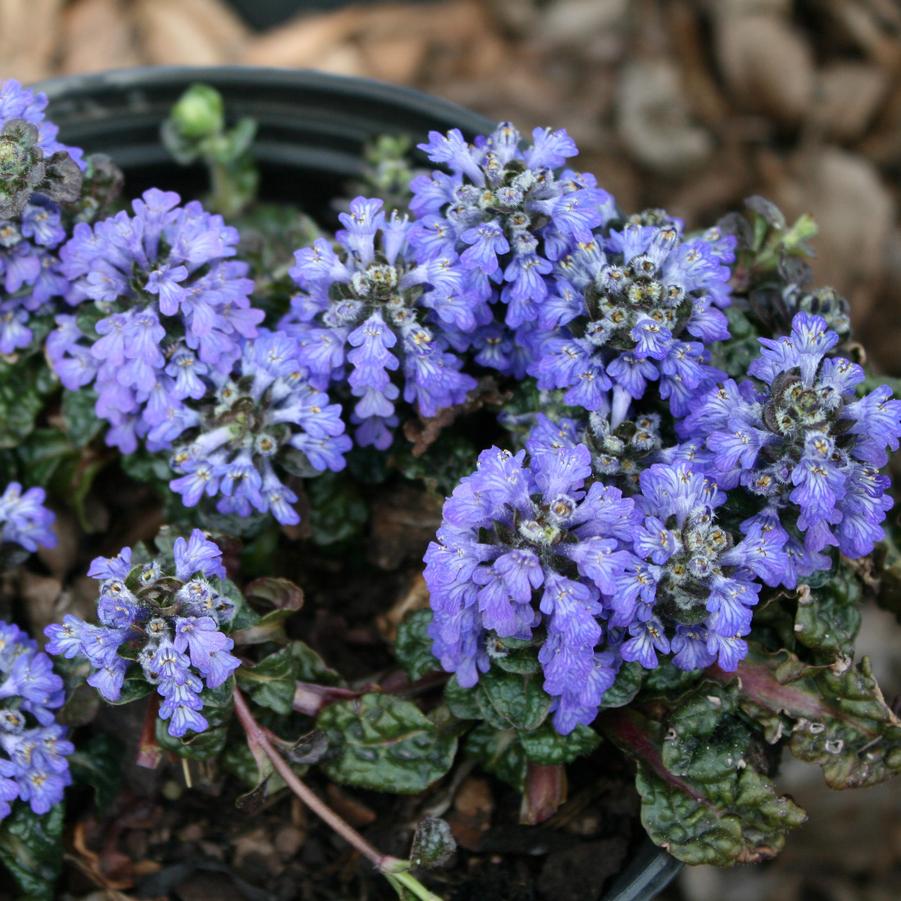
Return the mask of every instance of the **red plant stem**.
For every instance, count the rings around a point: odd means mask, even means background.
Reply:
[[[349,824],[329,807],[310,789],[301,781],[271,743],[268,736],[255,720],[239,689],[234,687],[234,702],[236,714],[250,742],[262,749],[286,784],[300,799],[306,806],[347,842],[369,860],[379,870],[383,872],[389,871],[395,859],[380,852]]]
[[[641,726],[638,716],[631,711],[617,709],[605,713],[602,718],[602,729],[618,747],[645,763],[659,778],[686,794],[697,802],[709,807],[709,801],[690,784],[668,770],[664,763],[659,749],[650,736]]]
[[[160,764],[162,757],[162,750],[156,740],[156,728],[159,706],[159,696],[154,692],[148,700],[138,746],[138,751],[135,762],[137,766],[155,770]]]

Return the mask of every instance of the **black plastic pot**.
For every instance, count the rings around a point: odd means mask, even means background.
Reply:
[[[60,126],[61,140],[87,151],[107,153],[126,173],[128,193],[133,196],[152,185],[177,190],[190,197],[194,174],[174,164],[160,142],[160,127],[172,104],[191,83],[201,81],[214,86],[223,94],[230,116],[253,116],[259,124],[259,137],[253,148],[261,170],[263,197],[299,202],[308,210],[325,209],[347,180],[359,176],[363,167],[361,152],[365,143],[379,134],[405,134],[420,141],[430,129],[445,130],[456,126],[470,136],[491,129],[492,123],[477,114],[440,99],[400,87],[313,72],[255,68],[207,68],[169,67],[125,70],[51,80],[35,86],[50,96],[49,117]],[[682,867],[679,862],[646,840],[605,893],[602,901],[646,901],[662,890]]]
[[[312,13],[332,11],[350,5],[371,5],[378,2],[387,2],[387,0],[227,0],[229,4],[247,24],[258,30],[264,30],[278,25],[301,13]],[[428,2],[428,0],[416,0],[416,2]]]

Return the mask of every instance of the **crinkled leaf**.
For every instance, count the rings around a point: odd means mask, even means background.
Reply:
[[[298,641],[293,641],[290,646],[297,668],[297,679],[306,682],[314,682],[329,685],[337,685],[341,680],[339,674],[333,669],[328,666],[319,654],[305,643]]]
[[[687,689],[695,684],[702,678],[702,674],[697,671],[686,671],[675,667],[669,659],[663,659],[657,668],[643,672],[642,697],[655,696],[672,697],[677,696]]]
[[[850,661],[840,661],[830,667],[807,666],[786,651],[776,656],[751,655],[740,665],[736,675],[741,681],[741,701],[750,714],[758,717],[761,712],[789,717],[787,728],[791,730],[790,751],[801,759],[821,766],[828,786],[838,789],[876,784],[901,772],[901,722],[884,700],[866,657],[854,666]]]
[[[94,791],[95,806],[102,813],[108,809],[117,795],[121,780],[122,770],[123,748],[121,744],[106,734],[96,734],[86,741],[78,744],[75,751],[68,759],[71,775],[76,784],[90,786]]]
[[[244,596],[256,606],[270,607],[277,610],[284,610],[297,611],[303,607],[304,599],[304,594],[302,589],[288,579],[275,577],[262,577],[251,582],[244,588]]]
[[[428,634],[428,628],[432,619],[432,611],[423,609],[412,611],[406,615],[399,625],[394,650],[395,656],[410,678],[414,681],[431,672],[439,671],[441,667],[432,652],[432,640]]]
[[[612,686],[604,693],[601,705],[602,709],[616,708],[627,705],[635,698],[642,686],[646,671],[640,664],[633,662],[626,662],[621,667]]]
[[[57,804],[44,816],[35,815],[27,804],[18,802],[13,805],[12,813],[0,823],[0,859],[13,876],[21,889],[21,897],[38,901],[49,900],[56,897],[54,887],[60,872],[63,856],[64,804]]]
[[[481,677],[478,688],[478,700],[482,717],[498,729],[512,728],[524,731],[531,731],[538,728],[545,720],[549,712],[551,699],[543,690],[539,679],[533,677],[493,670]]]
[[[417,824],[412,843],[410,861],[414,867],[434,868],[443,866],[449,862],[455,853],[457,845],[449,824],[442,818],[427,816],[420,820]]]
[[[327,736],[335,755],[322,763],[324,770],[335,781],[364,788],[404,794],[417,794],[446,773],[452,765],[458,739],[441,730],[412,703],[390,695],[366,694],[355,700],[334,703],[324,708],[318,717],[317,725]]]
[[[223,685],[213,689],[205,689],[201,695],[204,705],[201,712],[208,722],[209,728],[200,733],[189,733],[182,739],[174,738],[169,735],[167,721],[156,719],[156,737],[159,745],[187,759],[202,760],[218,756],[226,746],[228,730],[233,714],[233,700],[234,678],[230,677]]]
[[[0,362],[0,448],[15,448],[33,431],[36,417],[43,407],[45,395],[53,388],[53,383],[47,384],[46,375],[46,367],[42,360],[37,362],[30,360],[20,365],[14,366]]]
[[[760,349],[758,334],[745,314],[736,307],[730,307],[723,312],[727,317],[730,336],[728,341],[715,342],[711,348],[713,365],[725,371],[733,378],[742,378],[746,376],[749,364],[759,355]]]
[[[235,631],[249,628],[257,624],[260,619],[259,615],[251,608],[238,586],[231,579],[215,579],[214,584],[220,593],[230,600],[234,607],[229,619],[221,624],[229,630]]]
[[[443,431],[425,453],[419,456],[414,456],[409,445],[402,445],[392,456],[392,461],[406,479],[421,480],[429,490],[441,495],[449,495],[462,477],[471,472],[478,454],[478,449],[470,439],[450,429]]]
[[[285,647],[265,657],[252,667],[242,667],[238,672],[238,682],[256,704],[270,709],[282,715],[290,714],[293,708],[292,704],[297,682],[297,663],[290,647]]]
[[[494,638],[491,657],[492,661],[492,666],[506,672],[524,675],[533,674],[541,671],[541,666],[537,656],[537,647],[532,642],[520,641],[509,639]]]
[[[312,479],[305,486],[311,507],[308,519],[314,541],[321,547],[348,540],[361,532],[368,519],[368,507],[359,488],[352,479],[342,473],[323,473]]]
[[[79,455],[65,434],[57,429],[42,428],[34,431],[18,449],[18,455],[28,475],[28,484],[35,485],[48,486],[61,466]]]
[[[61,410],[65,430],[72,444],[79,448],[87,446],[102,430],[105,422],[101,421],[95,411],[97,396],[93,389],[84,387],[77,391],[64,391],[61,403]]]
[[[860,605],[861,588],[859,580],[845,567],[839,567],[826,584],[807,591],[801,589],[794,624],[794,633],[797,641],[808,648],[836,656],[852,654],[855,640],[860,627],[861,619]]]
[[[115,701],[108,702],[118,706],[127,704],[145,697],[154,690],[153,686],[148,683],[141,669],[136,667],[130,667],[126,674],[122,686],[119,698]]]
[[[465,744],[465,753],[476,759],[484,769],[521,792],[524,788],[527,765],[527,758],[518,734],[514,729],[496,729],[487,723],[480,723],[467,737]]]
[[[288,640],[284,629],[284,623],[295,614],[296,610],[284,609],[278,609],[270,611],[258,619],[256,623],[247,627],[233,632],[232,637],[237,645],[245,645],[263,644],[268,642],[283,643]]]
[[[120,464],[127,475],[136,481],[149,484],[167,484],[173,475],[166,456],[160,453],[153,454],[140,447],[136,452],[121,456]]]
[[[592,753],[600,743],[600,736],[588,726],[580,725],[567,735],[558,734],[550,722],[546,721],[540,728],[531,732],[520,732],[519,739],[528,761],[542,765],[568,764],[581,757]]]
[[[461,687],[455,675],[447,682],[444,693],[445,701],[452,715],[461,720],[476,720],[482,717],[481,707],[478,700],[479,686],[468,688]]]
[[[663,721],[647,719],[632,710],[616,711],[605,721],[608,734],[622,749],[638,759],[636,785],[642,800],[641,820],[652,840],[685,863],[724,865],[768,859],[776,855],[784,844],[788,830],[803,822],[806,814],[786,797],[778,795],[772,783],[751,765],[756,755],[753,736],[737,712],[737,683],[726,686],[705,682],[682,697]]]

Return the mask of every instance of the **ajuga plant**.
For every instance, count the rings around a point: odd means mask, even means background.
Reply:
[[[566,131],[539,127],[528,138],[507,122],[485,135],[384,136],[372,143],[361,180],[305,211],[302,179],[295,199],[260,200],[252,120],[234,122],[216,90],[196,84],[177,102],[160,135],[178,163],[205,164],[210,179],[177,196],[163,182],[135,196],[111,164],[59,143],[41,97],[10,81],[0,88],[0,452],[0,562],[0,857],[26,896],[51,898],[77,890],[133,851],[123,837],[136,791],[167,825],[141,839],[163,869],[147,883],[123,865],[119,889],[175,893],[184,865],[216,848],[252,894],[329,897],[508,897],[525,873],[541,897],[559,897],[544,849],[602,840],[617,844],[609,872],[582,872],[594,897],[644,833],[678,861],[724,865],[772,858],[806,814],[777,788],[782,755],[818,764],[831,788],[876,784],[901,770],[901,724],[854,644],[868,598],[901,610],[901,551],[887,462],[901,440],[901,403],[852,339],[853,305],[813,281],[806,259],[816,226],[806,216],[791,225],[763,198],[701,231],[660,210],[628,211],[574,163],[578,148]],[[292,795],[344,841],[323,841],[308,818],[309,842],[280,862],[249,869],[229,850],[246,827],[272,837],[290,817]],[[496,820],[474,829],[452,811],[473,769],[481,770]],[[543,829],[514,866],[505,856],[517,818]],[[189,844],[175,858],[161,831]],[[354,866],[347,845],[372,867]]]

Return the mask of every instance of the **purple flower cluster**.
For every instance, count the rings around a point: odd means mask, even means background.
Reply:
[[[789,563],[785,548],[789,536],[776,524],[754,524],[739,542],[717,522],[715,510],[726,501],[726,495],[708,478],[684,462],[655,464],[640,474],[641,494],[635,497],[637,515],[633,530],[634,557],[618,577],[610,605],[610,624],[627,628],[629,637],[620,648],[622,658],[652,669],[658,665],[657,653],[672,653],[672,663],[683,670],[703,669],[716,661],[725,671],[734,671],[748,651],[743,637],[750,631],[753,608],[757,603],[762,581],[771,587],[783,582]]]
[[[525,460],[525,450],[515,455],[494,447],[481,453],[476,472],[464,478],[444,505],[442,525],[425,556],[425,577],[430,593],[433,616],[430,632],[436,657],[466,687],[471,687],[490,666],[489,635],[524,640],[544,635],[538,655],[544,674],[544,688],[553,699],[554,725],[562,734],[594,719],[605,691],[613,683],[621,660],[618,651],[623,632],[605,623],[619,584],[634,557],[627,549],[633,533],[634,501],[597,481],[585,487],[591,475],[590,453],[583,445]]]
[[[170,424],[184,414],[185,399],[196,397],[199,381],[182,377],[190,369],[227,374],[240,355],[243,338],[253,337],[264,313],[251,307],[249,297],[253,287],[246,263],[232,259],[239,239],[238,231],[226,225],[220,216],[207,213],[196,200],[180,207],[178,194],[151,189],[132,203],[133,216],[124,211],[93,226],[79,222],[71,239],[61,248],[62,272],[73,283],[68,299],[73,305],[93,301],[98,318],[91,334],[83,329],[84,316],[60,315],[46,345],[49,358],[65,387],[73,391],[93,383],[98,395],[96,414],[111,423],[106,442],[129,454],[137,448],[137,437],[145,437],[151,450],[167,447]]]
[[[790,336],[760,340],[763,350],[747,371],[754,380],[728,381],[710,391],[679,427],[684,434],[706,438],[707,471],[725,491],[740,487],[763,500],[763,509],[744,525],[750,529],[780,523],[795,535],[789,544],[791,567],[784,584],[793,586],[799,578],[830,565],[822,551],[832,545],[851,558],[867,555],[882,536],[881,524],[893,502],[887,492],[891,480],[878,472],[888,461],[888,449],[897,450],[901,436],[901,404],[885,384],[858,399],[854,389],[864,380],[863,368],[843,358],[826,356],[839,340],[822,317],[799,312],[793,319]]]
[[[438,251],[423,263],[412,254],[411,239],[415,228],[406,217],[382,212],[382,201],[356,197],[339,217],[344,228],[336,233],[337,251],[324,238],[297,252],[291,275],[302,290],[293,298],[291,312],[280,325],[299,339],[301,360],[314,386],[323,390],[332,382],[346,380],[355,401],[352,412],[357,444],[385,449],[391,445],[398,420],[397,404],[402,386],[404,399],[422,417],[434,416],[441,409],[462,402],[477,382],[461,370],[464,361],[449,346],[448,335],[471,332],[477,327],[477,307],[463,290],[463,274],[454,250]]]
[[[83,151],[79,148],[64,145],[57,140],[58,127],[44,117],[48,101],[44,92],[35,93],[31,90],[22,86],[18,81],[12,79],[0,83],[0,127],[12,120],[23,120],[34,126],[38,132],[38,144],[43,153],[47,156],[62,152],[72,158],[80,168],[84,168]]]
[[[726,318],[718,307],[729,304],[729,265],[734,259],[734,239],[712,232],[702,237],[686,239],[677,220],[651,225],[633,221],[583,242],[555,264],[556,288],[537,309],[538,327],[542,333],[530,371],[543,389],[565,389],[564,402],[593,412],[609,407],[608,392],[612,389],[612,407],[621,407],[643,396],[650,382],[658,381],[660,397],[668,399],[674,415],[686,415],[693,399],[708,390],[722,374],[710,365],[706,345],[729,337]]]
[[[533,459],[545,454],[557,453],[561,448],[572,448],[581,443],[589,449],[593,474],[598,478],[623,490],[637,491],[639,474],[652,462],[656,462],[662,446],[660,431],[661,417],[656,413],[637,414],[633,419],[622,419],[610,412],[594,411],[583,420],[562,417],[553,420],[541,413],[537,414],[534,425],[528,435],[525,446]]]
[[[203,496],[219,496],[218,512],[248,516],[254,511],[270,512],[283,524],[296,524],[300,519],[293,506],[298,498],[279,478],[272,464],[285,463],[287,454],[300,455],[300,462],[314,473],[345,468],[344,455],[352,443],[344,431],[340,405],[329,403],[328,395],[310,385],[300,361],[297,343],[282,332],[266,333],[245,343],[237,371],[230,378],[213,374],[214,387],[209,402],[180,421],[191,439],[176,446],[171,465],[180,476],[169,483],[172,490],[181,495],[186,506],[195,506]],[[194,364],[177,377],[187,380],[199,378]],[[198,386],[195,394],[208,394]]]
[[[59,206],[52,200],[38,193],[27,195],[21,214],[5,219],[0,216],[0,354],[7,355],[31,346],[34,335],[30,324],[33,314],[50,309],[50,301],[68,296],[69,282],[61,271],[57,251],[66,236],[62,223]],[[9,124],[19,120],[28,123],[37,130],[37,146],[46,157],[65,152],[80,168],[84,166],[81,149],[64,146],[56,140],[57,127],[45,119],[47,100],[45,94],[35,94],[15,81],[0,82],[0,133]]]
[[[33,487],[23,492],[22,485],[16,482],[8,484],[0,497],[0,542],[16,544],[30,552],[36,551],[39,546],[54,547],[57,539],[53,530],[54,514],[44,506],[46,494],[43,488]]]
[[[75,749],[66,738],[67,730],[56,722],[54,711],[64,703],[64,689],[62,679],[53,672],[50,658],[38,649],[37,644],[16,626],[0,621],[0,753],[0,821],[10,814],[12,803],[19,798],[28,803],[35,814],[43,815],[62,799],[65,787],[71,783],[67,758]]]
[[[48,653],[69,658],[86,657],[93,669],[87,680],[108,702],[119,701],[127,670],[136,659],[146,681],[155,687],[162,700],[158,715],[167,722],[170,736],[181,738],[189,731],[203,732],[209,724],[201,712],[204,705],[201,691],[223,685],[240,663],[230,652],[234,642],[221,631],[232,615],[233,603],[218,590],[217,580],[225,577],[220,548],[195,529],[189,539],[179,538],[174,542],[172,561],[158,559],[133,564],[132,548],[124,548],[115,558],[95,558],[87,574],[100,582],[98,613],[99,625],[90,625],[72,614],[46,629]],[[118,654],[123,647],[128,649],[128,657]]]
[[[776,524],[754,524],[739,542],[716,522],[715,511],[727,498],[712,481],[684,462],[654,464],[640,473],[640,493],[633,498],[592,478],[592,455],[587,446],[562,442],[536,451],[527,464],[524,450],[515,455],[493,448],[480,454],[477,472],[464,478],[444,505],[442,524],[424,559],[433,615],[430,631],[435,656],[467,688],[491,666],[492,634],[500,639],[537,640],[545,690],[553,699],[554,727],[564,735],[580,723],[591,723],[622,662],[633,661],[648,669],[659,666],[658,654],[671,654],[675,666],[690,671],[716,663],[732,672],[747,652],[745,640],[762,583],[773,586],[782,582],[789,564],[784,548],[789,536]]]
[[[445,135],[431,131],[428,142],[419,146],[433,162],[449,168],[413,179],[410,209],[419,220],[414,240],[418,253],[429,258],[459,254],[466,294],[477,312],[478,331],[468,339],[478,352],[477,363],[522,376],[529,353],[529,340],[541,311],[554,292],[554,264],[579,243],[591,241],[593,229],[605,223],[615,212],[611,196],[598,188],[593,177],[563,167],[579,151],[567,131],[535,128],[530,145],[524,143],[518,130],[505,121],[489,135],[469,144],[456,128]],[[492,321],[486,305],[498,299],[506,305],[505,323],[515,336]]]

